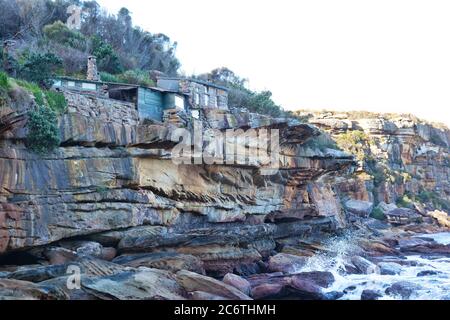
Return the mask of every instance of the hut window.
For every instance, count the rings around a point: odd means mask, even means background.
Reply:
[[[58,86],[58,87],[62,85],[62,84],[61,80],[58,80],[54,81],[54,86]]]
[[[94,90],[94,92],[97,88],[96,84],[92,83],[82,83],[82,88],[86,90]]]
[[[205,94],[204,98],[205,104],[205,106],[209,106],[210,100],[210,98],[208,94]]]
[[[70,87],[75,87],[76,85],[77,84],[73,81],[68,81],[67,85]]]

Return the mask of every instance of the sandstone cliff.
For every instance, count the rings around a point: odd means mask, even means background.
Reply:
[[[274,119],[241,111],[231,113],[217,112],[205,112],[204,126],[218,129],[275,127],[280,129],[282,138],[280,169],[276,175],[262,176],[258,164],[246,166],[222,165],[176,165],[171,161],[172,133],[176,128],[169,125],[152,125],[139,123],[136,112],[131,105],[104,99],[67,93],[68,109],[60,118],[61,146],[52,153],[42,157],[32,153],[24,146],[25,128],[19,127],[1,136],[0,160],[0,253],[8,253],[34,249],[33,254],[45,259],[44,251],[59,245],[61,240],[95,240],[107,247],[116,249],[119,255],[140,252],[168,252],[191,255],[200,259],[209,274],[222,275],[237,268],[256,268],[256,263],[276,249],[276,240],[310,235],[320,231],[332,231],[345,225],[344,211],[331,186],[316,180],[323,175],[347,170],[353,163],[352,156],[334,149],[322,150],[307,148],[302,145],[320,132],[314,126],[281,119]]]
[[[436,209],[450,211],[450,130],[443,125],[434,125],[408,115],[387,115],[363,112],[346,113],[330,112],[312,112],[302,111],[297,113],[330,135],[338,147],[355,155],[358,165],[354,172],[336,179],[334,185],[343,201],[353,200],[371,203],[375,205],[382,203],[379,214],[396,205],[403,208],[413,209],[424,215],[428,212]],[[370,213],[370,207],[365,213]]]

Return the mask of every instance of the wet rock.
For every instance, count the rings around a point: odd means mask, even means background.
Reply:
[[[333,291],[331,292],[327,292],[323,294],[324,300],[329,300],[331,301],[338,300],[344,296],[344,293],[342,292]]]
[[[299,277],[292,277],[289,287],[290,291],[295,294],[296,297],[307,300],[324,300],[325,298],[321,288],[313,282]]]
[[[53,295],[44,288],[39,288],[36,284],[29,282],[12,279],[0,279],[0,300],[54,300],[58,298]]]
[[[417,274],[417,277],[419,277],[432,276],[442,274],[442,272],[431,270],[425,270],[427,271],[422,271]]]
[[[275,256],[271,257],[268,263],[268,267],[269,271],[273,272],[294,273],[298,272],[301,268],[305,266],[308,260],[308,257],[303,257],[287,254],[278,254]]]
[[[225,276],[223,280],[224,283],[234,287],[236,288],[245,294],[249,296],[250,296],[251,292],[251,286],[249,282],[245,279],[241,277],[230,273],[226,275]]]
[[[122,265],[136,268],[141,267],[145,267],[166,270],[176,272],[183,270],[186,270],[201,274],[205,274],[203,263],[199,258],[191,255],[179,254],[175,252],[158,252],[154,253],[134,254],[120,256],[114,259],[113,262]]]
[[[184,288],[187,292],[201,291],[235,300],[251,300],[250,297],[234,287],[212,278],[191,272],[190,271],[182,270],[176,274],[178,281]]]
[[[351,258],[351,261],[355,266],[358,270],[360,272],[363,274],[366,274],[379,273],[379,269],[375,264],[364,258],[359,256],[355,256]]]
[[[270,299],[274,299],[279,298],[286,294],[283,289],[285,288],[285,284],[275,283],[267,283],[265,284],[261,284],[253,288],[252,289],[252,296],[255,300]]]
[[[82,286],[84,290],[100,299],[113,300],[185,300],[185,293],[181,286],[178,284],[174,275],[166,271],[143,268],[136,272],[129,271],[120,273],[110,276],[96,277],[94,276],[82,277]]]
[[[412,253],[417,254],[417,253],[427,255],[446,255],[450,254],[450,245],[446,245],[438,243],[431,239],[415,238],[407,240],[401,240],[399,243],[401,252],[412,254]]]
[[[73,285],[73,279],[68,276],[63,277],[55,278],[38,283],[37,285],[39,288],[43,288],[49,292],[57,296],[61,297],[60,300],[99,300],[96,296],[90,294],[81,288],[77,288],[69,287],[68,284]]]
[[[8,275],[8,278],[18,280],[30,282],[36,282],[34,283],[40,282],[54,278],[61,277],[67,275],[67,265],[56,265],[54,266],[45,266],[37,267],[23,268],[19,271],[13,272]]]
[[[373,209],[374,204],[372,202],[355,200],[350,200],[345,203],[345,205],[346,209],[351,213],[361,217],[367,218],[369,216]]]
[[[382,262],[378,264],[378,266],[380,270],[380,274],[383,275],[397,275],[401,273],[402,272],[402,268],[399,264],[391,262]]]
[[[387,289],[386,289],[385,293],[391,296],[398,296],[406,300],[410,298],[416,291],[421,289],[421,286],[417,284],[405,281],[401,281],[393,284]]]
[[[335,278],[331,272],[326,272],[316,271],[314,272],[306,272],[297,274],[292,277],[293,278],[306,280],[311,282],[318,286],[323,288],[327,288],[331,286],[334,282]]]
[[[361,295],[361,300],[366,301],[374,300],[378,300],[378,299],[383,297],[383,295],[379,292],[372,290],[364,290]]]

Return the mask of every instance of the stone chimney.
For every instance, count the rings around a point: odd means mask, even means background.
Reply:
[[[100,79],[99,73],[97,68],[96,57],[94,56],[90,56],[88,57],[87,76],[87,80],[94,81],[99,81]]]

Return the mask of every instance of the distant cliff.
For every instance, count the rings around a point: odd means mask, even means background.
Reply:
[[[437,209],[449,212],[450,208],[450,130],[442,125],[434,125],[408,115],[382,114],[363,112],[348,113],[323,111],[319,112],[300,111],[296,114],[330,135],[338,147],[355,155],[358,165],[357,169],[351,174],[344,176],[336,182],[335,186],[344,200],[350,199],[371,202],[376,206],[378,203],[395,204],[402,208],[414,209],[424,214],[429,211]]]

